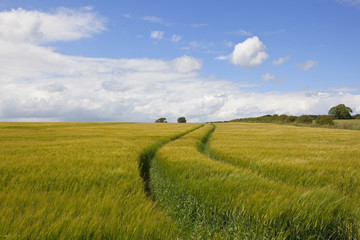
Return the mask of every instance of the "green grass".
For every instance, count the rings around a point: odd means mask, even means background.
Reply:
[[[151,200],[145,196],[143,183],[138,170],[139,164],[138,159],[141,152],[146,148],[158,142],[166,141],[199,125],[200,124],[141,124],[97,123],[0,123],[0,239],[176,239],[180,230],[172,220],[161,212]]]

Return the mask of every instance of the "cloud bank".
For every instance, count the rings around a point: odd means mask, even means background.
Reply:
[[[68,41],[86,37],[105,30],[104,20],[90,9],[71,10],[67,9],[59,9],[52,13],[48,13],[19,9],[0,13],[1,22],[11,23],[17,26],[16,31],[5,24],[0,24],[2,29],[0,37],[0,115],[0,121],[128,121],[151,122],[160,117],[165,117],[170,121],[175,121],[180,116],[185,116],[188,120],[193,122],[231,119],[277,113],[284,113],[297,115],[307,113],[325,114],[331,106],[343,103],[353,108],[355,114],[360,112],[360,95],[337,92],[277,92],[263,93],[252,90],[253,84],[201,76],[202,60],[189,56],[182,56],[172,59],[93,58],[69,56],[58,53],[49,47],[41,46],[44,42]],[[251,38],[236,46],[231,56],[234,62],[247,66],[253,66],[260,63],[266,59],[265,47],[258,38]],[[55,23],[50,31],[43,19],[50,19]],[[26,22],[22,19],[36,19]]]
[[[13,42],[21,42],[44,43],[60,41],[71,41],[92,36],[94,34],[105,30],[105,25],[106,19],[91,11],[92,9],[88,7],[77,10],[61,8],[52,13],[47,13],[36,11],[28,11],[21,8],[11,10],[11,11],[0,12],[0,39]]]

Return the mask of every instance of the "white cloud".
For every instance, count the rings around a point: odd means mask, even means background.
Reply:
[[[188,46],[182,48],[185,50],[190,50],[203,51],[203,53],[209,53],[212,48],[216,45],[214,42],[210,41],[201,41],[193,40],[188,43]]]
[[[267,73],[263,75],[262,76],[262,80],[267,81],[274,80],[275,78],[275,76],[273,74]]]
[[[153,16],[145,16],[141,18],[143,20],[154,23],[162,23],[163,21],[161,18]]]
[[[231,34],[242,36],[249,37],[254,35],[250,32],[243,30],[236,30],[238,31],[230,32],[228,33]]]
[[[179,72],[184,73],[190,72],[196,70],[200,70],[202,66],[202,64],[200,60],[187,56],[184,56],[177,58],[172,61],[173,66],[175,71]]]
[[[150,33],[150,37],[153,39],[159,40],[163,39],[164,33],[163,31],[153,31]]]
[[[286,61],[290,59],[290,56],[285,56],[287,57],[281,57],[278,59],[273,61],[272,63],[275,65],[280,65],[284,63]]]
[[[268,54],[265,52],[266,46],[261,42],[257,36],[254,36],[254,37],[246,39],[245,41],[236,45],[235,46],[233,51],[230,55],[226,56],[221,56],[216,59],[223,60],[229,60],[235,65],[241,66],[247,68],[249,68],[257,66],[261,64],[268,58]]]
[[[227,56],[219,56],[214,59],[221,60],[227,60],[230,58]]]
[[[59,83],[54,82],[56,83],[47,84],[39,88],[40,90],[44,90],[51,93],[58,92],[62,92],[66,90],[66,88],[63,84]]]
[[[318,65],[317,61],[311,60],[309,60],[304,63],[300,63],[296,65],[301,68],[304,71],[306,71],[317,65]]]
[[[190,121],[227,120],[240,117],[260,116],[265,114],[284,113],[297,115],[304,114],[326,114],[329,108],[341,102],[355,109],[360,109],[360,96],[348,93],[322,92],[313,93],[308,91],[263,93],[250,90],[251,85],[244,83],[238,83],[214,77],[205,78],[200,76],[197,70],[201,69],[201,61],[189,56],[184,56],[171,60],[147,59],[115,59],[75,57],[58,54],[47,48],[26,44],[9,43],[1,42],[0,46],[0,77],[0,121],[138,121],[153,121],[159,117],[165,116],[169,121],[175,121],[180,116],[184,116]]]
[[[92,8],[83,8],[79,10],[60,8],[52,13],[48,13],[36,11],[28,11],[20,8],[11,10],[0,12],[0,39],[15,42],[24,42],[43,43],[61,41],[70,41],[92,36],[94,34],[105,30],[105,19],[92,12]]]
[[[172,35],[171,41],[176,43],[180,41],[182,41],[180,40],[184,37],[182,36],[176,35]]]
[[[26,37],[20,41],[5,37],[0,39],[0,98],[0,121],[152,121],[160,117],[165,117],[170,121],[175,121],[180,116],[184,116],[190,121],[230,120],[234,118],[256,116],[272,113],[284,113],[298,115],[306,113],[311,114],[325,114],[330,107],[343,103],[355,109],[355,115],[360,109],[360,95],[347,93],[325,92],[308,93],[307,91],[276,93],[262,93],[248,88],[253,86],[245,82],[240,83],[214,77],[202,77],[199,72],[201,68],[201,60],[186,56],[168,60],[162,59],[116,59],[75,57],[56,53],[53,49],[42,46]],[[54,35],[53,40],[62,38]],[[25,28],[23,32],[31,31]]]
[[[282,83],[286,81],[286,79],[284,78],[276,78],[275,75],[268,73],[262,75],[262,80],[265,81],[271,81],[277,83]]]

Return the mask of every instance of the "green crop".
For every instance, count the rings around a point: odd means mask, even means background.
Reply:
[[[138,170],[140,153],[148,147],[159,142],[168,140],[200,125],[198,124],[130,124],[108,123],[0,123],[0,239],[176,239],[179,234],[179,230],[172,220],[161,212],[145,194],[143,184]]]
[[[213,126],[208,125],[175,141],[168,144],[159,150],[152,163],[151,169],[151,187],[154,197],[160,204],[188,233],[188,238],[203,239],[330,239],[352,239],[358,237],[358,220],[353,208],[353,199],[334,189],[318,185],[311,187],[299,184],[291,184],[268,176],[250,168],[251,160],[246,164],[237,164],[226,160],[229,153],[234,157],[241,157],[241,148],[245,151],[246,147],[241,146],[241,140],[259,138],[261,142],[259,149],[255,150],[256,141],[253,142],[254,146],[246,146],[254,149],[253,154],[264,153],[263,158],[270,159],[274,162],[278,158],[277,154],[273,154],[266,146],[273,144],[271,129],[273,125],[237,124],[217,124],[218,128],[214,132],[212,137]],[[283,130],[291,135],[287,126],[275,125],[278,129],[274,132]],[[258,133],[263,132],[270,138],[267,143]],[[345,131],[330,130],[334,133],[347,135]],[[216,158],[209,158],[207,154],[213,155],[214,150],[216,145]],[[307,137],[303,133],[295,137]],[[283,144],[291,144],[285,138]],[[210,152],[208,146],[207,139],[210,139]],[[326,134],[317,138],[319,142]],[[360,139],[349,136],[355,141]],[[293,127],[296,130],[306,129]],[[300,155],[307,154],[299,151]],[[342,141],[337,141],[340,146]],[[247,136],[246,131],[251,132]],[[315,130],[311,127],[310,132]]]
[[[359,239],[360,209],[359,201],[360,193],[360,132],[352,130],[301,127],[273,124],[257,124],[251,123],[195,124],[81,123],[0,123],[0,239],[314,239]]]

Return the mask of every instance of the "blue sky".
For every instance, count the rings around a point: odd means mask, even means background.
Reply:
[[[0,72],[0,84],[2,88],[0,98],[0,121],[152,121],[159,117],[167,117],[171,122],[184,115],[191,121],[225,120],[267,114],[325,114],[331,106],[344,103],[353,109],[355,113],[360,113],[359,57],[360,53],[360,0],[244,1],[32,1],[11,1],[0,1],[0,43],[4,46],[0,50],[0,62],[4,67]]]

